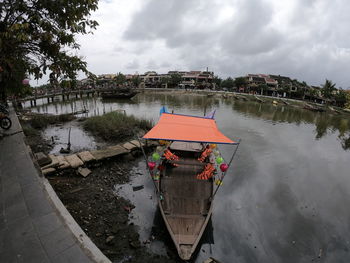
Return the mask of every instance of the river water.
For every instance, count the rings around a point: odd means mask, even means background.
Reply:
[[[149,94],[139,94],[130,101],[104,101],[94,98],[38,106],[31,110],[57,114],[66,113],[85,108],[89,109],[89,115],[97,115],[114,110],[120,109],[139,117],[158,120],[160,107],[164,105],[178,113],[197,115],[216,109],[216,121],[220,130],[231,139],[243,139],[238,153],[216,198],[211,223],[211,227],[203,241],[194,261],[199,263],[211,256],[223,262],[350,262],[350,117],[311,112],[306,110],[288,106],[264,104],[185,94]],[[115,187],[134,202],[136,206],[132,213],[133,220],[139,227],[142,241],[150,238],[152,226],[158,222],[159,213],[157,213],[152,183],[145,175],[145,164],[141,160],[135,168],[132,183]],[[149,248],[160,253],[165,253],[164,244],[155,241]],[[221,153],[228,159],[232,150],[229,146],[220,147]],[[131,192],[134,185],[144,185],[144,189],[136,192]],[[95,147],[92,143],[89,147]]]

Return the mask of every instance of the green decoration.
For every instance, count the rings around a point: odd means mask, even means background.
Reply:
[[[158,161],[160,159],[160,155],[156,152],[154,153],[153,153],[152,157],[154,161]]]
[[[216,159],[217,164],[220,164],[224,161],[222,157],[220,156],[219,155]]]

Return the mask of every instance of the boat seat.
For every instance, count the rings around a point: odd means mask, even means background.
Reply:
[[[175,240],[179,240],[178,241],[179,244],[188,245],[193,245],[196,240],[197,236],[195,235],[188,235],[178,234],[180,235],[175,235]]]
[[[193,160],[183,160],[181,159],[177,161],[168,160],[167,163],[181,165],[188,165],[197,166],[201,166],[201,167],[206,165],[208,163],[203,163],[199,161]]]

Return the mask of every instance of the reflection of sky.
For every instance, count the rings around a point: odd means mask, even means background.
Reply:
[[[88,134],[80,127],[78,123],[74,122],[69,122],[62,125],[56,126],[50,126],[44,130],[44,137],[48,140],[54,140],[54,144],[53,148],[50,153],[55,154],[59,153],[61,148],[67,148],[69,133],[70,128],[71,130],[70,139],[72,152],[77,152],[89,149],[95,149],[99,146],[104,144],[97,144],[92,136]]]
[[[125,109],[127,113],[146,118],[158,119],[160,106],[164,105],[178,113],[203,115],[205,102],[207,112],[217,107],[216,119],[219,127],[225,135],[233,139],[242,138],[242,143],[235,160],[225,179],[224,184],[218,193],[212,218],[215,244],[210,247],[207,243],[202,246],[205,252],[200,251],[196,262],[201,262],[208,257],[212,256],[223,262],[308,262],[318,259],[319,254],[324,262],[350,262],[349,240],[350,232],[349,224],[350,214],[348,208],[350,204],[350,182],[349,169],[350,151],[344,151],[341,144],[340,132],[348,133],[349,120],[338,116],[324,115],[303,110],[279,106],[261,105],[256,103],[211,99],[201,96],[140,94],[132,100],[137,103],[117,102],[104,104],[105,111]],[[83,104],[80,100],[72,104],[42,106],[41,110],[56,114],[66,112],[73,108],[80,110]],[[84,102],[90,110],[91,115],[103,113],[102,101],[89,99]],[[228,159],[231,151],[227,146],[220,146],[221,153]],[[100,110],[94,110],[97,105]]]

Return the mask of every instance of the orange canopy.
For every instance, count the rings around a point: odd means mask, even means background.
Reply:
[[[228,138],[219,131],[216,124],[215,120],[202,117],[191,116],[175,114],[163,113],[160,118],[158,122],[143,138],[146,139],[167,140],[174,141],[203,142],[221,144],[237,144]]]

